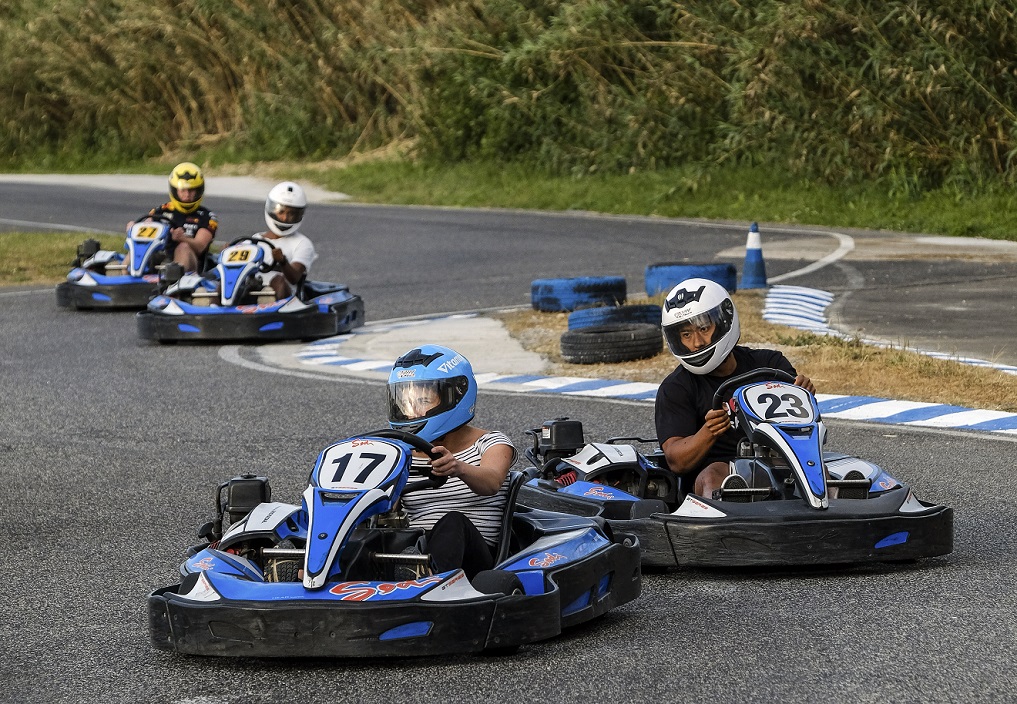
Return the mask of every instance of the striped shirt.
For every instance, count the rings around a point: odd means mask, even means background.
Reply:
[[[489,496],[477,495],[462,479],[450,477],[441,488],[420,490],[403,496],[401,501],[409,516],[411,525],[429,530],[442,516],[451,511],[460,511],[477,527],[486,542],[493,546],[497,543],[506,503],[509,480],[507,476],[496,494]],[[513,450],[513,463],[516,455],[514,446],[508,437],[501,432],[493,431],[482,435],[474,444],[459,452],[453,453],[455,458],[465,463],[479,466],[484,453],[494,445],[507,445]],[[412,463],[413,468],[430,465],[428,459],[414,456]],[[411,469],[410,481],[421,477],[422,473]]]

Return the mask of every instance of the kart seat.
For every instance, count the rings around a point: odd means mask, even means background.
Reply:
[[[499,535],[497,551],[494,564],[499,564],[507,558],[512,552],[512,528],[518,494],[521,487],[526,481],[526,475],[519,471],[512,471],[509,476],[509,487]]]

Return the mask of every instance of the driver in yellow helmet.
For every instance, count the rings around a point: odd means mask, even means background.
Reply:
[[[169,178],[169,201],[151,210],[141,219],[162,220],[170,224],[170,239],[167,245],[167,258],[181,265],[185,272],[198,272],[218,228],[217,216],[201,204],[205,183],[201,169],[193,163],[184,162],[177,165],[172,171]],[[128,232],[134,221],[127,225]]]

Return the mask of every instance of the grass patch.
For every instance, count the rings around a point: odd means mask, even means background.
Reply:
[[[906,349],[887,349],[866,345],[857,340],[820,336],[769,323],[762,319],[763,293],[759,291],[736,292],[733,297],[739,312],[742,333],[740,343],[750,347],[766,347],[782,351],[797,369],[811,377],[820,393],[868,396],[954,405],[971,408],[1017,412],[1017,376],[997,371],[934,358]],[[615,364],[577,365],[563,361],[560,354],[559,337],[567,328],[567,313],[551,313],[532,310],[518,310],[493,314],[526,349],[539,354],[547,360],[547,373],[553,375],[659,383],[678,363],[666,348],[652,358]],[[631,305],[658,301],[632,299],[626,302]]]
[[[0,285],[16,285],[54,283],[64,280],[73,263],[79,244],[90,237],[99,241],[102,249],[120,250],[124,243],[124,237],[98,234],[38,232],[13,232],[0,235]]]
[[[596,211],[605,213],[697,218],[891,230],[958,236],[979,236],[1017,241],[1017,232],[1011,214],[1017,207],[1017,197],[1008,189],[989,187],[962,196],[949,187],[928,191],[912,196],[894,195],[878,185],[830,186],[820,182],[777,176],[771,170],[736,166],[716,167],[707,171],[692,168],[618,174],[593,174],[580,177],[554,176],[520,164],[473,162],[435,166],[403,159],[389,159],[348,164],[339,163],[313,166],[279,165],[279,173],[292,178],[307,178],[329,189],[347,193],[357,202],[447,206]]]

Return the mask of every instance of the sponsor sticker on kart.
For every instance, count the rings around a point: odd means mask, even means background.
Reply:
[[[529,559],[527,564],[531,567],[548,568],[561,561],[567,559],[565,556],[559,553],[555,553],[545,552],[543,556],[536,556]]]
[[[343,601],[366,601],[404,598],[398,592],[417,590],[442,582],[442,577],[438,576],[429,577],[397,582],[379,582],[357,581],[340,583],[331,588],[329,592],[337,596]]]
[[[726,516],[727,514],[689,494],[681,505],[672,515],[678,516],[695,517],[722,518]]]

